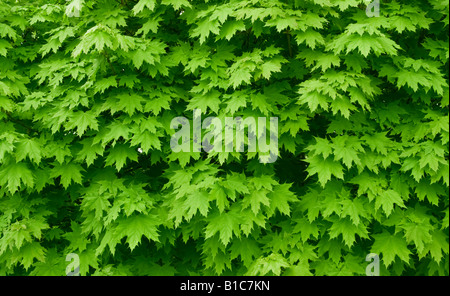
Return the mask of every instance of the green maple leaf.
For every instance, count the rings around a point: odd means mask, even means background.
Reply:
[[[221,94],[218,91],[214,90],[212,91],[202,95],[196,96],[193,97],[189,102],[187,109],[188,110],[201,109],[202,113],[206,113],[207,109],[208,108],[212,110],[213,112],[217,114],[219,110],[219,106],[221,102],[220,98]]]
[[[216,37],[217,40],[221,39],[225,39],[229,41],[232,37],[236,35],[236,32],[240,31],[244,31],[246,28],[245,23],[241,20],[237,20],[239,21],[228,21],[223,24],[220,30],[220,34]]]
[[[254,212],[249,209],[243,209],[245,210],[241,210],[241,221],[240,228],[242,233],[247,236],[251,233],[254,228],[255,225],[260,227],[265,229],[266,219],[267,218],[262,212],[258,212],[255,216]]]
[[[104,150],[102,146],[98,143],[97,144],[93,144],[93,139],[91,138],[86,138],[80,142],[83,146],[83,148],[78,152],[76,160],[79,161],[85,161],[88,167],[93,164],[95,160],[99,155],[102,156],[104,152]]]
[[[191,160],[191,158],[195,160],[197,160],[200,158],[201,154],[198,152],[179,152],[177,153],[173,152],[169,155],[168,159],[171,161],[173,161],[178,160],[178,161],[181,166],[181,167],[185,167]]]
[[[137,35],[142,34],[143,34],[144,37],[146,35],[150,32],[148,31],[152,31],[152,33],[157,33],[160,23],[163,20],[160,16],[155,18],[150,19],[146,22],[143,25],[136,33]]]
[[[340,202],[338,198],[336,198],[335,194],[331,193],[327,195],[326,196],[322,203],[323,205],[322,214],[325,218],[329,217],[333,215],[333,213],[337,214],[339,217],[341,214],[342,209],[342,205]],[[326,187],[326,189],[331,188],[334,188],[333,183],[327,183],[329,184]],[[331,187],[330,188],[330,184],[331,184]]]
[[[132,250],[138,245],[141,240],[142,236],[146,236],[150,240],[154,241],[159,242],[158,225],[158,218],[154,216],[141,214],[139,215],[135,215],[125,218],[118,219],[117,222],[116,236],[122,238],[127,236],[127,242],[131,250]]]
[[[312,238],[317,239],[319,235],[319,230],[318,223],[314,221],[312,222],[308,221],[307,218],[304,217],[299,219],[294,219],[295,224],[293,232],[295,234],[299,234],[303,242],[305,242],[312,237]]]
[[[126,144],[118,144],[112,148],[109,149],[109,153],[106,159],[105,165],[107,166],[115,164],[117,171],[120,171],[124,166],[128,158],[132,161],[137,161],[138,157],[137,151]]]
[[[8,50],[12,48],[12,45],[7,41],[3,39],[0,39],[0,55],[6,57]]]
[[[423,222],[421,223],[405,223],[401,225],[405,232],[405,237],[408,243],[413,241],[419,252],[423,251],[426,244],[431,243],[432,239],[430,232],[432,230],[432,226],[428,223]]]
[[[44,261],[34,263],[34,269],[30,273],[31,276],[65,276],[66,263],[64,260],[64,255],[57,252],[56,248],[47,249]]]
[[[321,68],[322,72],[324,72],[328,69],[334,67],[332,66],[339,67],[340,65],[340,58],[337,56],[333,54],[322,53],[314,50],[307,49],[299,53],[298,57],[305,60],[306,66],[310,67],[314,65],[311,70],[313,71],[317,69]]]
[[[332,175],[339,179],[343,179],[344,174],[342,165],[338,162],[334,161],[330,158],[325,159],[320,156],[316,156],[303,160],[309,163],[308,169],[309,177],[317,173],[319,180],[319,182],[323,188],[327,182],[331,180]]]
[[[335,159],[337,161],[342,160],[345,165],[349,168],[351,168],[353,162],[358,166],[362,164],[358,155],[359,152],[364,152],[364,148],[362,147],[360,142],[357,137],[350,137],[345,135],[343,136],[339,136],[334,138],[332,147],[333,147]]]
[[[394,147],[394,145],[392,141],[387,137],[386,136],[387,132],[381,132],[383,133],[378,133],[371,135],[366,135],[361,138],[362,140],[366,141],[366,143],[370,148],[372,151],[377,152],[381,154],[386,155],[388,154],[388,149]]]
[[[148,153],[149,150],[153,148],[154,149],[161,150],[161,142],[158,137],[158,136],[146,130],[144,130],[134,135],[130,143],[131,146],[138,146],[142,149],[143,153]]]
[[[89,273],[90,269],[90,267],[95,268],[93,269],[98,270],[99,266],[98,262],[98,258],[95,253],[95,250],[92,246],[92,245],[88,247],[88,249],[80,253],[79,254],[79,264],[80,264],[79,268],[80,274],[81,276],[85,276]]]
[[[166,5],[171,5],[173,6],[175,10],[179,10],[181,7],[185,7],[189,8],[192,7],[188,0],[162,0],[161,3],[161,4]]]
[[[118,100],[117,104],[117,108],[125,112],[131,116],[137,111],[142,112],[143,109],[142,102],[144,102],[144,98],[134,93],[130,93],[132,94],[121,94],[117,96]]]
[[[170,108],[170,104],[169,104],[172,99],[169,95],[165,94],[161,94],[161,96],[147,101],[145,105],[144,110],[146,112],[150,111],[156,116],[160,113],[162,109],[169,110]]]
[[[245,94],[243,93],[235,92],[231,95],[224,95],[225,98],[231,98],[226,102],[227,106],[225,109],[225,112],[230,113],[232,116],[239,109],[247,106],[247,98]]]
[[[255,111],[257,107],[263,114],[267,116],[270,113],[268,112],[273,112],[273,108],[269,102],[268,101],[268,97],[265,95],[261,93],[255,93],[257,94],[252,94],[251,97],[252,107]]]
[[[292,29],[293,30],[297,29],[299,25],[299,21],[298,17],[294,16],[285,16],[287,17],[279,18],[273,18],[269,21],[267,22],[267,26],[272,26],[276,27],[277,31],[280,32],[288,28]]]
[[[281,214],[290,216],[291,208],[288,202],[294,202],[298,200],[295,194],[289,190],[291,186],[290,184],[281,184],[275,186],[273,191],[268,194],[268,197],[270,201],[270,205],[267,212],[269,217],[273,215],[277,209]]]
[[[203,191],[200,191],[196,192],[188,193],[186,199],[183,204],[183,208],[187,210],[185,218],[189,221],[198,211],[199,211],[202,216],[207,217],[207,215],[209,211],[209,196],[207,192]]]
[[[93,130],[98,131],[99,126],[95,114],[92,113],[94,112],[83,112],[79,111],[81,112],[76,112],[70,117],[69,122],[67,126],[67,129],[72,129],[76,128],[77,129],[77,133],[80,137],[84,134],[88,127],[89,127]]]
[[[17,41],[16,40],[18,36],[14,29],[13,29],[8,25],[4,23],[1,23],[0,26],[0,37],[5,38],[3,37],[7,37],[13,40],[13,41]]]
[[[112,87],[117,87],[117,83],[116,76],[111,76],[107,78],[103,78],[97,81],[96,82],[94,88],[95,92],[98,93],[103,93],[108,89]]]
[[[205,230],[205,238],[207,239],[213,236],[217,233],[219,233],[219,238],[222,243],[226,246],[230,241],[233,235],[240,237],[240,232],[239,228],[241,219],[239,214],[234,211],[230,211],[226,213],[221,213],[216,212],[210,215],[206,218],[208,223]]]
[[[63,237],[70,243],[70,247],[69,247],[71,251],[77,251],[81,252],[87,249],[86,248],[86,247],[89,242],[89,240],[83,235],[81,226],[78,224],[72,221],[71,224],[72,232],[67,232],[63,234]]]
[[[445,192],[443,187],[437,183],[433,184],[429,184],[429,182],[422,180],[416,187],[415,192],[420,201],[422,201],[426,198],[432,204],[436,206],[438,206],[439,202],[439,196],[445,196]]]
[[[250,195],[246,195],[242,201],[242,208],[245,209],[249,207],[250,206],[252,211],[255,215],[259,213],[261,205],[269,206],[270,205],[270,201],[268,197],[267,196],[267,192],[269,191],[262,189],[264,190],[257,190],[250,193]]]
[[[66,164],[58,164],[51,170],[50,177],[53,178],[61,177],[61,181],[60,181],[64,188],[66,188],[73,182],[78,184],[82,184],[82,176],[81,172],[82,172],[86,171],[79,165],[74,163],[70,163]]]
[[[28,243],[20,248],[19,252],[15,253],[12,257],[11,259],[15,261],[20,262],[27,271],[33,264],[35,259],[36,259],[40,262],[44,262],[45,260],[46,249],[38,242],[30,242],[32,243]]]
[[[21,139],[16,145],[16,161],[19,162],[23,160],[27,157],[32,161],[37,164],[41,163],[42,155],[42,145],[39,140],[31,139]]]
[[[406,207],[403,200],[398,192],[390,189],[389,190],[383,191],[380,195],[376,196],[375,205],[375,209],[379,209],[381,207],[387,216],[389,216],[392,212],[394,208],[394,204],[398,205],[400,207],[404,208]]]
[[[244,174],[230,173],[232,174],[227,175],[227,178],[222,183],[224,187],[232,192],[237,192],[241,194],[250,194],[250,192],[247,186],[246,182],[246,178]]]
[[[307,260],[301,260],[300,262],[286,269],[284,273],[283,272],[283,276],[311,276],[315,275],[310,271],[310,266]]]
[[[442,221],[441,230],[448,228],[449,228],[449,220],[450,216],[449,212],[449,208],[448,208],[444,210],[445,216]]]
[[[424,257],[426,254],[430,253],[431,256],[435,262],[440,263],[444,256],[444,254],[449,254],[449,244],[447,240],[447,236],[443,231],[439,230],[434,230],[431,234],[431,241],[425,244],[423,250],[424,251],[419,251],[419,253],[420,257]]]
[[[269,80],[272,74],[272,73],[281,72],[282,66],[282,64],[287,62],[287,60],[280,56],[276,56],[278,57],[275,57],[270,60],[264,62],[260,67],[261,74],[265,79]],[[258,77],[257,74],[256,77]]]
[[[249,267],[254,261],[254,259],[259,257],[261,253],[261,249],[259,248],[258,244],[255,240],[243,237],[239,239],[234,239],[230,247],[231,259],[233,260],[239,256],[246,267]]]
[[[310,145],[306,148],[310,151],[313,152],[312,156],[321,155],[322,155],[324,159],[328,158],[328,156],[332,154],[332,146],[328,140],[316,137],[314,138],[316,142],[316,143],[312,145]]]
[[[330,220],[334,222],[329,229],[329,234],[331,239],[336,238],[341,234],[344,242],[348,247],[352,247],[356,240],[356,234],[363,238],[369,238],[367,229],[365,225],[361,223],[356,225],[349,219],[345,218],[345,219],[334,218]]]
[[[348,199],[341,201],[342,209],[340,216],[342,217],[346,217],[346,216],[350,217],[350,218],[354,225],[358,226],[361,222],[361,216],[363,217],[367,217],[367,212],[364,208],[364,204],[361,199],[356,198],[352,200]]]
[[[281,273],[283,268],[287,268],[291,266],[286,259],[281,254],[273,253],[266,257],[261,257],[254,261],[254,262],[249,268],[245,275],[259,275],[263,276],[271,273],[279,276]]]
[[[317,45],[323,45],[325,44],[325,40],[323,36],[318,32],[312,29],[313,28],[308,28],[308,29],[302,32],[297,33],[295,37],[297,43],[299,44],[304,43],[309,47],[314,50],[315,49]]]
[[[135,184],[134,182],[123,188],[123,192],[119,196],[117,205],[119,205],[123,208],[124,212],[127,217],[131,215],[135,212],[147,214],[149,209],[153,208],[153,201],[151,196],[142,188],[147,184]],[[116,203],[113,204],[116,205]]]
[[[2,165],[2,168],[0,170],[0,185],[6,185],[10,193],[16,192],[22,184],[30,188],[34,186],[35,182],[33,174],[26,164],[27,163],[14,163],[7,165]]]
[[[203,44],[206,40],[210,34],[211,32],[216,35],[220,35],[220,30],[219,28],[220,24],[218,20],[211,20],[208,18],[206,18],[201,21],[197,22],[197,27],[192,30],[191,36],[194,37],[200,37],[199,40],[200,44]]]
[[[139,2],[134,6],[132,10],[134,13],[134,15],[136,15],[143,11],[146,7],[147,8],[151,11],[155,10],[156,2],[155,0],[139,0]]]
[[[407,263],[409,262],[411,251],[408,249],[406,241],[401,235],[397,234],[391,235],[388,231],[384,231],[380,234],[375,234],[371,236],[376,240],[372,246],[371,251],[374,253],[383,255],[383,262],[386,267],[388,267],[394,262],[396,255],[402,260]]]
[[[120,86],[124,86],[132,89],[135,85],[139,85],[141,82],[137,75],[126,75],[124,76],[120,76],[120,79],[118,85]]]
[[[247,67],[238,67],[238,68],[231,72],[230,73],[229,81],[229,85],[234,87],[233,88],[235,89],[244,83],[249,84],[251,83],[252,73],[251,69]]]
[[[314,90],[315,91],[308,92],[301,90],[299,91],[301,95],[298,102],[300,104],[307,104],[312,113],[313,112],[316,111],[319,106],[323,109],[327,111],[329,107],[328,104],[329,99],[328,96],[324,95],[318,91]]]
[[[121,138],[125,140],[129,140],[129,136],[131,129],[129,125],[127,125],[120,121],[114,121],[107,126],[107,129],[105,128],[101,130],[93,140],[93,144],[97,144],[101,141],[103,146],[104,146],[112,140],[114,140],[113,143],[114,143]]]

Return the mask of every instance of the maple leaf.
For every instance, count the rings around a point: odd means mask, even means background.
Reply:
[[[425,244],[431,242],[432,238],[430,232],[432,229],[431,225],[422,221],[422,223],[405,223],[401,225],[405,232],[405,237],[408,243],[412,242],[416,245],[417,249],[420,253],[424,250]]]
[[[241,218],[236,212],[232,211],[225,213],[221,213],[221,214],[217,212],[213,214],[208,215],[207,219],[208,223],[205,230],[205,238],[207,239],[213,236],[217,233],[219,233],[219,238],[222,243],[226,246],[230,241],[233,235],[233,234],[238,237],[240,236],[240,232],[239,227]]]
[[[227,102],[227,106],[225,109],[226,112],[231,114],[233,115],[238,110],[243,107],[247,107],[247,99],[245,94],[244,93],[234,92],[233,95],[227,95],[223,96],[226,98],[230,97],[230,98]]]
[[[43,156],[42,154],[43,154],[42,144],[38,141],[34,139],[21,139],[16,145],[16,161],[19,162],[23,160],[27,157],[32,161],[37,164],[39,164],[40,163]]]
[[[254,259],[260,256],[261,251],[257,243],[253,240],[248,238],[243,237],[239,239],[234,239],[230,247],[231,255],[231,259],[235,259],[239,256],[244,264],[245,266],[249,267],[254,261]]]
[[[130,93],[132,94],[121,94],[117,96],[118,100],[117,105],[116,105],[119,110],[123,110],[124,111],[131,116],[137,111],[142,111],[143,109],[142,103],[144,100],[142,97],[134,93]]]
[[[93,144],[93,139],[89,138],[86,138],[80,142],[83,146],[83,148],[78,152],[76,160],[79,161],[86,161],[86,163],[88,167],[92,165],[97,157],[103,155],[104,151],[103,147],[99,144]]]
[[[391,235],[388,231],[384,231],[381,233],[372,235],[375,241],[371,249],[373,253],[381,254],[383,255],[382,259],[385,266],[388,267],[392,264],[397,256],[402,260],[407,263],[409,262],[411,251],[408,249],[406,241],[398,234]]]
[[[110,148],[109,153],[106,159],[105,165],[109,166],[115,164],[116,169],[119,171],[123,168],[128,158],[132,161],[137,161],[138,157],[137,151],[129,146],[130,145],[122,144],[118,144],[112,148]]]
[[[201,215],[205,216],[206,217],[208,213],[209,209],[209,198],[208,194],[204,191],[199,191],[201,192],[197,192],[189,193],[187,196],[185,201],[183,205],[184,207],[187,211],[185,218],[188,220],[190,220],[192,216],[193,216],[199,211]]]
[[[251,83],[252,74],[251,73],[251,68],[245,67],[241,67],[234,70],[230,73],[229,85],[231,86],[235,89],[244,83],[249,84]]]
[[[134,13],[134,15],[136,15],[141,12],[146,8],[147,8],[151,11],[155,10],[156,2],[155,0],[139,0],[139,2],[134,6],[132,10]]]
[[[147,215],[141,215],[135,215],[122,219],[118,219],[117,222],[116,236],[121,238],[127,235],[127,242],[131,250],[135,248],[141,240],[142,236],[146,236],[150,240],[154,241],[159,242],[159,236],[157,227],[159,223],[156,217]]]
[[[403,200],[400,195],[395,191],[390,189],[385,191],[384,191],[379,195],[376,197],[375,204],[375,208],[379,210],[380,206],[388,217],[392,212],[394,208],[394,204],[404,208],[406,207]]]
[[[343,240],[346,246],[351,247],[355,243],[356,239],[356,234],[363,238],[369,238],[367,229],[363,223],[356,225],[349,219],[330,219],[334,222],[329,229],[330,239],[336,238],[340,235],[342,235]]]
[[[327,182],[331,180],[332,175],[339,179],[343,179],[344,174],[343,172],[343,168],[339,162],[334,161],[330,158],[325,158],[318,156],[314,156],[303,160],[310,164],[308,167],[308,172],[310,176],[316,174],[318,175],[319,181],[323,188]]]
[[[444,256],[444,254],[449,254],[449,244],[447,240],[446,241],[446,236],[442,231],[438,230],[434,230],[431,234],[431,241],[424,245],[423,251],[419,251],[420,256],[423,257],[427,254],[430,253],[431,256],[435,262],[440,263]]]
[[[72,252],[79,256],[79,275],[287,275],[364,276],[366,255],[374,251],[383,259],[381,275],[448,275],[448,247],[449,127],[448,104],[448,2],[438,0],[404,2],[384,0],[380,17],[368,17],[363,9],[377,6],[360,0],[258,1],[205,1],[171,0],[101,1],[48,1],[32,8],[26,1],[3,1],[0,7],[0,120],[0,273],[7,275],[65,275],[65,255]],[[279,119],[278,144],[280,150],[275,164],[261,164],[261,152],[175,152],[170,148],[171,120],[182,115],[189,119],[193,109],[215,114],[223,123],[224,117],[274,117]]]
[[[116,76],[111,76],[107,78],[103,78],[97,81],[94,88],[96,93],[104,93],[105,91],[106,90],[112,87],[117,87],[117,83]]]
[[[161,4],[166,5],[171,5],[173,6],[175,10],[179,10],[181,6],[189,8],[192,7],[188,0],[162,0],[161,3]]]
[[[204,43],[206,39],[207,39],[211,32],[217,36],[220,32],[220,28],[219,30],[220,22],[217,20],[211,20],[207,18],[206,18],[201,21],[197,23],[197,27],[196,28],[192,30],[192,32],[191,36],[194,37],[200,37],[199,40],[200,44]]]
[[[76,112],[71,115],[69,122],[67,126],[66,125],[67,129],[73,129],[76,127],[78,136],[82,136],[84,134],[88,127],[89,127],[93,130],[99,131],[98,130],[99,126],[95,115],[91,112]]]
[[[314,50],[315,49],[317,45],[324,45],[325,43],[324,37],[318,32],[312,29],[313,28],[308,28],[308,29],[302,32],[302,31],[297,33],[295,38],[297,43],[299,44],[304,43],[309,47]]]
[[[342,201],[341,200],[342,210],[340,214],[341,217],[346,217],[346,216],[350,217],[350,218],[354,225],[358,226],[361,222],[361,217],[367,217],[367,212],[364,208],[364,203],[360,200],[362,199],[357,199],[351,200],[347,199]]]
[[[19,163],[14,163],[7,165],[2,165],[2,168],[0,170],[0,185],[6,185],[10,193],[16,192],[22,184],[28,187],[32,187],[35,183],[34,177],[32,171],[28,167],[26,163],[21,162]]]
[[[342,159],[343,163],[349,168],[353,165],[351,164],[354,163],[358,166],[362,164],[358,155],[359,152],[364,152],[364,148],[362,147],[360,142],[358,138],[354,137],[350,137],[346,135],[343,136],[340,136],[333,138],[333,145],[332,145],[334,152],[336,162],[337,161]]]
[[[319,231],[318,224],[317,222],[311,222],[309,221],[305,218],[302,218],[293,220],[295,224],[293,231],[294,235],[295,234],[299,233],[303,242],[305,242],[312,237],[313,238],[317,239],[319,235]]]
[[[226,38],[225,39],[229,41],[234,35],[235,37],[236,32],[240,31],[244,31],[246,28],[245,23],[241,20],[237,21],[228,21],[224,23],[220,29],[220,33],[216,38],[217,40]]]
[[[49,177],[54,178],[61,177],[61,183],[66,189],[72,182],[73,181],[75,183],[82,184],[82,176],[81,172],[85,171],[81,166],[74,163],[70,163],[66,164],[59,164],[55,166],[52,170]]]
[[[270,205],[268,211],[268,217],[272,216],[276,210],[285,215],[290,216],[291,208],[288,202],[294,202],[298,200],[295,194],[289,190],[291,186],[290,184],[282,184],[275,186],[274,190],[267,195],[270,201]]]
[[[191,99],[187,108],[189,110],[200,109],[204,113],[206,113],[207,109],[208,108],[212,110],[213,112],[217,114],[219,110],[219,106],[221,102],[220,98],[219,98],[221,94],[218,91],[214,90],[206,94],[199,96],[195,96]]]
[[[290,266],[286,259],[280,254],[276,253],[273,253],[266,257],[261,257],[254,261],[254,262],[249,268],[246,275],[266,275],[271,273],[275,275],[280,275],[282,271],[282,268],[286,268]]]
[[[267,191],[265,190],[256,190],[258,191],[253,191],[250,195],[246,195],[242,201],[243,206],[243,209],[247,208],[250,206],[252,211],[256,216],[260,210],[261,204],[267,206],[271,205],[270,204],[270,200],[267,196]]]

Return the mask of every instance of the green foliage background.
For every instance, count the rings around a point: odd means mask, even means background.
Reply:
[[[186,0],[56,1],[0,1],[0,275],[65,275],[67,253],[79,254],[81,275],[365,275],[366,255],[373,252],[381,256],[381,275],[449,275],[449,83],[449,1],[436,0],[381,1],[380,17],[368,18],[365,12],[367,2],[355,0],[274,0],[190,1]],[[170,121],[177,116],[191,117],[195,107],[214,117],[279,116],[280,156],[274,164],[259,164],[258,153],[173,153],[170,148]]]

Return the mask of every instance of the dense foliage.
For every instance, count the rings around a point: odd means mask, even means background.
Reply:
[[[369,252],[381,255],[381,275],[449,275],[449,31],[448,0],[380,1],[380,17],[367,17],[366,6],[369,1],[353,0],[140,0],[0,1],[0,275],[66,275],[66,255],[78,254],[81,275],[364,275]],[[192,119],[193,109],[201,109],[204,117],[279,117],[279,154],[276,163],[266,164],[258,162],[258,152],[175,153],[170,149],[171,120],[179,115]]]

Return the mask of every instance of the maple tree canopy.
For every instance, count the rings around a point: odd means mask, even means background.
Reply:
[[[355,0],[45,0],[0,0],[0,275],[67,275],[68,258],[78,258],[80,275],[366,275],[367,254],[379,255],[381,275],[449,275],[449,2],[440,0],[405,0],[379,1],[379,13],[365,11],[371,1]],[[176,152],[171,149],[171,121],[178,116],[191,121],[194,109],[200,109],[203,117],[278,118],[278,155],[274,163],[260,163],[260,151],[250,151]]]

